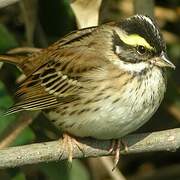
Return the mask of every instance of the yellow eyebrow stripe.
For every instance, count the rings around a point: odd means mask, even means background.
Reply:
[[[120,39],[125,43],[132,46],[136,46],[140,45],[146,47],[146,48],[151,50],[154,49],[145,39],[137,34],[125,35],[124,34],[120,36]]]

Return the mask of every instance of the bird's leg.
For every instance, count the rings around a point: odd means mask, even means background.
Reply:
[[[73,144],[71,137],[67,134],[63,134],[63,141],[62,139],[63,143],[63,150],[68,153],[68,162],[72,163],[73,151],[72,153],[73,149],[73,145],[72,142]]]
[[[128,152],[128,146],[126,142],[127,141],[125,141],[121,139],[121,144],[123,145],[125,153],[126,152]]]
[[[115,139],[113,140],[112,141],[111,146],[109,150],[110,153],[114,152],[115,156],[114,154],[114,165],[112,170],[114,170],[116,168],[120,158],[120,155],[121,145],[123,145],[126,152],[128,149],[127,144],[123,141],[120,139]]]
[[[114,152],[115,156],[114,154],[114,162],[113,169],[112,169],[113,171],[116,167],[119,161],[120,156],[120,152],[121,140],[117,139],[118,140],[113,139],[111,145],[110,149],[109,150],[110,153]]]
[[[68,154],[68,162],[71,163],[72,163],[73,155],[73,151],[74,145],[78,145],[77,146],[82,153],[84,154],[83,151],[83,145],[80,143],[73,137],[66,133],[64,133],[63,136],[63,146],[64,152],[65,150]]]

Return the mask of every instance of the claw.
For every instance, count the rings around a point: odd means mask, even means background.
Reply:
[[[63,136],[63,147],[64,151],[68,153],[68,161],[71,165],[72,164],[73,154],[73,148],[75,144],[84,155],[83,149],[83,145],[77,141],[74,137],[72,137],[66,133],[64,133]]]
[[[117,139],[119,140],[112,140],[112,143],[109,151],[110,153],[114,152],[115,156],[114,154],[114,164],[112,170],[112,171],[116,168],[120,158],[120,152],[121,140]]]
[[[72,163],[72,156],[73,146],[72,142],[73,144],[71,137],[67,134],[63,134],[63,146],[64,152],[65,150],[68,154],[68,162],[71,163]]]
[[[112,142],[111,146],[109,150],[109,154],[110,153],[114,152],[115,156],[114,154],[114,163],[112,171],[116,168],[120,158],[120,155],[121,145],[125,146],[124,147],[125,151],[129,151],[128,150],[127,144],[123,141],[118,139],[116,140],[112,140]]]

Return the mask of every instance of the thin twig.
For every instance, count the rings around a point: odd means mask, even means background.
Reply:
[[[37,21],[37,8],[38,10],[37,5],[37,0],[30,0],[32,1],[26,0],[21,0],[20,5],[22,16],[23,17],[26,30],[26,34],[27,42],[29,46],[33,46],[34,44],[34,32],[36,27]]]
[[[14,126],[8,127],[7,131],[2,135],[4,136],[0,138],[2,139],[0,142],[0,149],[2,149],[6,147],[7,147],[12,144],[12,143],[23,130],[32,122],[32,118],[27,116],[23,116],[22,118],[18,120],[15,124],[12,125]]]
[[[7,148],[7,149],[0,150],[0,168],[14,167],[28,164],[32,164],[42,162],[47,162],[68,159],[68,153],[64,147],[62,140],[55,141],[42,143],[31,144],[23,146]],[[122,149],[120,154],[125,154],[145,152],[158,151],[173,151],[177,150],[180,146],[180,128],[176,128],[178,129],[173,129],[169,130],[150,133],[146,133],[140,134],[129,135],[121,139],[124,142],[126,142],[127,148],[126,150]],[[73,146],[73,158],[94,157],[113,155],[109,153],[109,149],[111,145],[111,141],[107,140],[101,141],[93,139],[81,138],[83,139],[78,139],[79,143],[83,143],[80,150],[75,143]]]
[[[112,180],[126,180],[126,179],[123,175],[119,170],[120,169],[116,168],[112,171],[112,167],[114,166],[112,159],[109,157],[102,157],[98,159],[103,163],[103,164],[105,168],[111,177]]]

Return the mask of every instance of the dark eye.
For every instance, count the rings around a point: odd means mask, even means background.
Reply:
[[[137,45],[137,52],[141,55],[145,54],[146,52],[146,48],[143,46],[139,45],[138,47]]]

